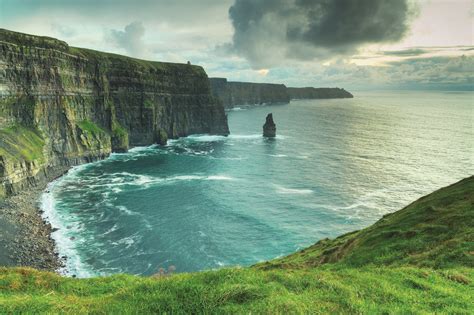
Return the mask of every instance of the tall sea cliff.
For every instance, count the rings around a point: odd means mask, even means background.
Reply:
[[[0,196],[7,196],[44,180],[52,168],[70,166],[105,158],[112,152],[123,152],[132,146],[147,145],[166,142],[166,138],[175,138],[191,134],[202,133],[225,135],[229,133],[226,116],[222,105],[211,93],[209,80],[203,68],[199,66],[146,61],[122,56],[69,46],[64,42],[53,38],[28,35],[0,29]]]
[[[301,88],[287,87],[283,84],[244,82],[237,82],[229,81],[225,78],[210,78],[211,90],[212,94],[222,102],[225,108],[229,109],[239,105],[279,104],[284,103],[289,103],[291,99],[317,99],[340,98],[353,98],[352,94],[341,88],[317,88],[309,87]]]
[[[286,89],[291,99],[320,99],[343,98],[353,98],[352,94],[344,89],[338,88],[322,88],[306,87],[300,88],[290,87]]]
[[[237,105],[251,105],[267,103],[288,103],[290,100],[285,84],[258,83],[246,82],[233,82],[223,78],[210,78],[211,88],[212,93],[218,98],[220,99],[226,108],[231,108]]]

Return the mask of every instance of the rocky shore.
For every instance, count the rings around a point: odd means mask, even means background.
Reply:
[[[51,236],[53,229],[50,224],[44,221],[41,216],[40,201],[40,197],[49,182],[66,173],[68,168],[59,168],[49,174],[47,181],[43,181],[37,185],[0,201],[0,266],[27,266],[42,270],[52,271],[56,271],[63,266],[65,257],[59,257],[59,255],[55,250],[55,243]]]

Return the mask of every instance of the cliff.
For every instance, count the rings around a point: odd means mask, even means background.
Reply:
[[[222,101],[222,102],[226,108],[231,108],[237,105],[252,105],[268,103],[288,103],[290,99],[285,85],[281,84],[256,83],[244,82],[231,82],[224,78],[210,78],[211,90],[213,95]]]
[[[175,138],[197,133],[228,135],[227,121],[223,106],[211,95],[209,81],[202,67],[191,65],[154,62],[130,58],[119,55],[72,47],[62,41],[53,38],[33,36],[0,29],[0,197],[8,195],[41,181],[52,167],[75,165],[104,158],[112,152],[126,151],[130,146],[147,145],[166,142],[166,138]]]
[[[224,78],[210,78],[211,91],[213,95],[221,101],[226,109],[239,105],[275,104],[282,103],[287,103],[292,99],[320,99],[343,98],[353,98],[352,94],[345,90],[340,88],[316,88],[312,87],[296,88],[288,88],[282,84],[259,83],[243,82],[231,82]]]
[[[343,98],[353,98],[352,94],[345,90],[340,88],[318,88],[310,87],[298,88],[290,87],[286,89],[291,99],[320,99]]]
[[[0,268],[0,309],[7,313],[124,313],[186,313],[278,314],[282,313],[301,314],[472,314],[474,309],[472,296],[474,279],[474,210],[474,176],[419,199],[401,210],[385,216],[368,228],[343,235],[333,240],[326,239],[295,254],[247,268],[233,268],[175,275],[159,274],[154,277],[140,277],[128,275],[119,275],[89,279],[73,279],[25,268]]]

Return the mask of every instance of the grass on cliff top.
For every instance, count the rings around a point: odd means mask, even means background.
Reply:
[[[266,263],[247,268],[234,268],[154,278],[125,275],[88,279],[73,279],[25,268],[0,268],[0,312],[9,313],[123,313],[276,313],[419,314],[427,313],[464,314],[474,314],[473,226],[474,176],[419,199],[407,207],[382,219],[371,227],[331,240],[326,240],[298,253]]]
[[[186,69],[190,69],[193,74],[200,76],[207,76],[202,66],[194,65],[187,65],[184,63],[176,63],[152,61],[143,60],[112,53],[103,52],[84,48],[72,47],[65,42],[54,38],[43,36],[39,36],[12,31],[0,28],[0,41],[11,43],[28,48],[29,47],[36,47],[60,50],[65,52],[85,58],[92,59],[98,61],[105,61],[120,62],[124,64],[128,64],[139,65],[146,68],[152,68],[156,70],[168,71],[174,71]]]
[[[18,161],[31,161],[35,160],[40,161],[44,161],[43,149],[45,142],[41,134],[38,130],[19,125],[15,125],[7,128],[0,129],[0,155]]]
[[[199,76],[207,76],[207,75],[202,66],[194,65],[189,65],[182,63],[176,63],[155,61],[151,61],[129,57],[127,56],[111,53],[93,50],[92,49],[73,47],[69,47],[69,53],[85,58],[92,60],[108,62],[119,62],[125,65],[129,65],[140,66],[143,68],[153,69],[159,71],[169,71],[174,72],[186,69],[192,73]]]
[[[61,50],[66,50],[68,46],[65,42],[57,39],[45,36],[39,36],[23,33],[13,31],[0,28],[0,41],[12,43],[16,45],[29,47],[34,46],[45,48]]]
[[[275,260],[258,265],[259,268],[310,268],[328,263],[337,263],[351,267],[355,267],[367,264],[388,265],[399,266],[407,264],[417,266],[437,268],[446,268],[460,265],[474,267],[474,176],[453,185],[439,190],[416,201],[399,211],[387,215],[371,226],[365,229],[343,235],[333,240],[322,240],[308,248],[284,258]]]
[[[10,269],[0,269],[0,313],[67,313],[122,314],[126,313],[143,314],[169,313],[178,314],[214,313],[243,314],[319,313],[332,314],[343,313],[348,314],[373,313],[386,314],[449,313],[468,314],[474,310],[472,295],[474,276],[473,269],[437,270],[409,267],[388,268],[384,267],[341,268],[309,269],[297,271],[277,270],[264,271],[247,268],[243,269],[227,269],[188,274],[180,274],[156,279],[124,275],[80,280],[61,277],[55,274],[22,268]]]

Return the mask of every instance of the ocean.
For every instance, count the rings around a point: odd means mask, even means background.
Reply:
[[[240,265],[245,266],[291,253],[324,239],[369,226],[386,214],[397,210],[428,193],[474,174],[474,92],[398,92],[355,92],[355,99],[295,100],[286,105],[242,106],[227,112],[231,136],[194,135],[171,141],[165,146],[136,147],[123,154],[113,154],[106,160],[73,168],[68,174],[50,184],[40,200],[44,215],[57,230],[53,235],[60,255],[68,258],[63,273],[83,277],[121,273],[149,275],[172,266],[180,273]],[[268,113],[272,113],[277,127],[277,139],[263,139],[262,126]]]

